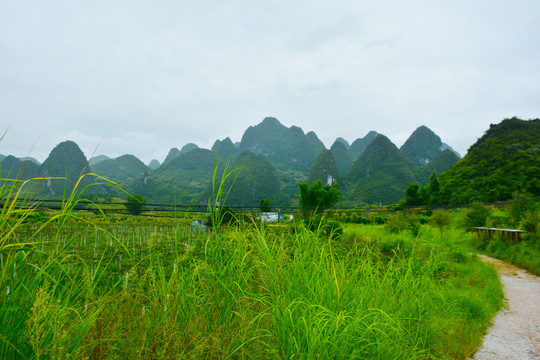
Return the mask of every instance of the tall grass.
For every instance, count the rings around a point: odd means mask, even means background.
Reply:
[[[292,359],[422,359],[467,358],[477,346],[490,318],[500,305],[502,294],[495,272],[467,253],[460,242],[461,232],[448,229],[443,236],[429,226],[423,226],[416,237],[405,232],[392,235],[379,226],[346,227],[343,237],[337,240],[321,231],[309,231],[300,226],[293,231],[287,226],[266,226],[258,222],[238,227],[223,227],[218,231],[194,231],[186,219],[155,220],[147,221],[131,218],[118,223],[99,215],[83,215],[72,210],[80,197],[74,194],[60,211],[41,224],[27,224],[23,219],[34,211],[31,207],[4,206],[2,214],[2,257],[0,287],[0,358],[45,359],[54,358],[123,359],[256,359],[275,358]],[[216,214],[216,224],[220,224],[222,215]]]
[[[287,228],[254,227],[249,229],[226,228],[218,232],[195,232],[181,222],[165,223],[120,224],[111,226],[106,234],[95,232],[87,222],[69,221],[59,242],[75,240],[49,263],[48,248],[54,249],[52,242],[34,256],[27,251],[24,265],[16,279],[18,295],[26,287],[34,290],[20,298],[2,298],[2,337],[7,340],[1,348],[5,357],[49,358],[53,357],[126,358],[392,358],[412,359],[425,358],[466,358],[479,343],[479,337],[500,300],[500,289],[494,273],[452,243],[440,244],[438,232],[433,240],[417,244],[404,237],[388,234],[376,227],[365,227],[356,242],[345,233],[345,240],[329,242],[308,231],[289,232]],[[18,319],[6,315],[21,300],[29,303],[17,310]],[[52,226],[43,232],[45,242],[56,235]],[[130,250],[132,258],[122,256],[126,251],[113,240],[113,236]],[[35,277],[35,269],[43,276]]]
[[[38,204],[32,200],[38,185],[47,178],[36,178],[28,180],[8,179],[0,179],[0,197],[2,204],[0,215],[0,314],[0,358],[61,358],[66,354],[77,353],[103,305],[99,304],[89,310],[87,305],[83,308],[82,304],[88,304],[99,280],[99,266],[95,276],[81,283],[81,279],[70,274],[66,265],[73,256],[68,250],[76,237],[65,233],[65,227],[69,220],[76,217],[73,209],[87,188],[79,189],[82,175],[77,181],[73,190],[63,201],[61,210],[48,217],[42,223],[21,235],[27,221],[36,214]],[[39,244],[38,237],[48,228],[54,228],[54,236]]]

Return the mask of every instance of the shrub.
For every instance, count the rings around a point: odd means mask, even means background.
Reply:
[[[531,210],[527,212],[522,216],[521,224],[521,228],[529,233],[536,234],[538,230],[538,214],[535,210]]]
[[[465,217],[463,226],[467,228],[478,227],[483,227],[486,225],[487,219],[491,214],[491,210],[480,203],[474,203],[470,210],[467,213]]]
[[[132,196],[130,195],[127,196],[127,200],[124,204],[127,210],[130,215],[139,215],[143,212],[144,208],[144,206],[148,200],[142,196],[138,194]]]
[[[260,211],[263,212],[271,212],[272,210],[272,205],[271,207],[272,200],[270,199],[261,199],[260,202]]]
[[[409,222],[400,211],[391,216],[388,220],[384,226],[385,229],[390,232],[397,233],[407,229],[409,226]]]
[[[521,223],[524,216],[529,212],[534,210],[534,206],[532,200],[525,199],[526,195],[522,195],[515,193],[514,196],[514,200],[511,201],[508,206],[509,221],[511,226],[518,227]]]
[[[444,228],[445,228],[451,225],[453,219],[451,213],[447,211],[441,210],[433,213],[428,222],[431,226],[438,228],[442,237],[443,232]]]

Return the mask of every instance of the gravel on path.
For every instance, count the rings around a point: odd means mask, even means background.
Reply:
[[[540,278],[516,267],[499,260],[480,255],[486,262],[493,265],[497,270],[504,288],[506,303],[503,309],[496,315],[493,325],[488,330],[481,347],[474,356],[473,360],[513,360],[540,360]]]

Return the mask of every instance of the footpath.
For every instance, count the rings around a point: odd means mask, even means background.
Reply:
[[[506,300],[504,308],[496,315],[493,325],[488,330],[481,347],[474,356],[473,360],[540,360],[540,278],[516,267],[499,260],[480,255],[485,262],[492,264],[497,269],[501,281],[504,287],[504,292]]]

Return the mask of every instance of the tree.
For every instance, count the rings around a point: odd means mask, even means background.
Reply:
[[[419,185],[417,184],[409,184],[406,189],[406,205],[413,206],[417,205],[419,204],[418,195]]]
[[[272,211],[272,207],[271,206],[272,200],[270,199],[261,199],[260,202],[260,211],[263,212],[270,212]]]
[[[429,186],[430,194],[436,194],[438,193],[440,189],[440,185],[438,179],[437,173],[434,170],[430,177],[429,182]]]
[[[442,238],[444,228],[450,226],[452,222],[452,216],[448,211],[440,210],[441,211],[437,211],[432,214],[429,220],[429,224],[434,227],[438,228],[440,232]]]
[[[478,202],[474,202],[471,207],[468,211],[465,217],[464,222],[464,226],[467,228],[478,227],[482,227],[486,226],[487,219],[491,214],[491,209]]]
[[[339,189],[339,182],[334,182],[330,185],[322,186],[322,182],[321,178],[316,180],[312,181],[310,185],[303,181],[299,181],[299,192],[298,196],[300,205],[301,205],[305,220],[309,223],[313,217],[319,213],[341,201],[342,195]]]
[[[438,204],[439,202],[439,198],[438,200],[440,189],[440,185],[436,172],[434,171],[431,175],[429,181],[428,188],[429,186],[429,191],[428,198],[426,202],[426,203],[433,204]]]
[[[148,200],[142,196],[138,194],[132,196],[130,195],[127,196],[127,200],[124,204],[127,210],[130,215],[140,215],[144,209],[144,205]]]

